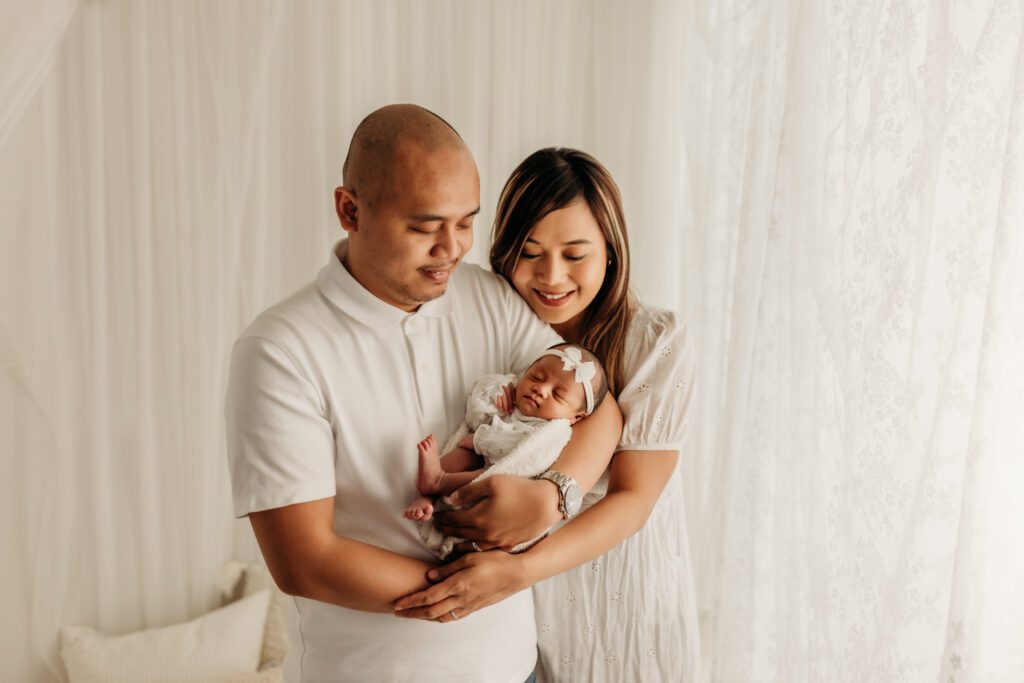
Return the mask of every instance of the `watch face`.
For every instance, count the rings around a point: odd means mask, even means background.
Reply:
[[[567,517],[571,517],[578,513],[581,507],[582,501],[579,488],[576,484],[566,487],[564,498],[564,506]]]

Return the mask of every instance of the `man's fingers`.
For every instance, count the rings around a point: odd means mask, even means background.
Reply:
[[[485,532],[478,528],[469,526],[465,527],[451,526],[440,524],[435,519],[435,526],[438,530],[447,535],[458,537],[471,541],[481,542],[487,540]]]
[[[435,521],[435,525],[443,525],[450,528],[473,527],[478,516],[475,510],[471,509],[466,509],[462,510],[457,510],[445,511],[434,515]]]
[[[480,500],[489,496],[491,491],[491,479],[487,478],[482,481],[470,483],[456,490],[451,497],[454,504],[464,507],[471,506]]]

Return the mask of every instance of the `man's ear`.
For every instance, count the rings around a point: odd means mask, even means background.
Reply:
[[[350,189],[343,186],[335,188],[335,208],[342,228],[348,232],[358,232],[359,201],[354,192]]]

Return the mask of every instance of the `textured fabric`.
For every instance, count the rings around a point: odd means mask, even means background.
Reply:
[[[453,272],[445,294],[408,313],[386,303],[363,288],[341,263],[347,243],[342,240],[331,253],[316,282],[260,314],[242,334],[233,353],[226,402],[228,454],[237,514],[333,496],[335,533],[420,560],[433,559],[420,542],[415,526],[402,516],[405,504],[415,496],[416,444],[426,433],[449,434],[464,420],[466,392],[476,376],[522,370],[558,338],[501,279],[473,264],[461,264]],[[519,681],[534,667],[535,655],[531,600],[525,592],[442,628],[436,623],[365,612],[300,597],[294,598],[301,622],[302,681],[401,680],[418,671],[422,680]],[[466,346],[459,341],[472,336],[475,344]]]
[[[259,666],[270,591],[264,590],[186,623],[118,636],[109,636],[89,627],[66,627],[61,630],[61,655],[68,672],[70,683],[214,683],[256,673]]]
[[[683,201],[688,204],[672,271],[698,349],[700,398],[683,467],[689,510],[702,622],[703,666],[716,681],[977,682],[1018,680],[1024,670],[1024,495],[1024,255],[1024,4],[1017,0],[962,3],[878,0],[788,0],[691,2],[677,39],[684,47],[680,120],[688,177]]]
[[[538,680],[545,682],[696,681],[699,674],[699,631],[692,570],[690,563],[679,465],[642,529],[605,555],[536,585],[533,589],[538,632]],[[625,383],[618,399],[624,418],[623,441],[636,450],[679,450],[685,441],[693,404],[695,360],[685,327],[671,312],[640,304],[628,330],[624,369]],[[607,473],[584,498],[585,508],[596,503],[607,492]]]
[[[624,421],[621,439],[617,450],[679,450],[690,427],[692,391],[695,374],[695,357],[693,343],[685,325],[677,321],[673,312],[640,304],[637,309],[630,328],[625,354],[626,379],[618,398]]]
[[[221,589],[221,600],[226,604],[268,589],[271,594],[259,664],[260,671],[276,670],[278,676],[283,676],[282,666],[288,651],[286,620],[287,597],[276,586],[265,566],[231,561],[225,566]]]

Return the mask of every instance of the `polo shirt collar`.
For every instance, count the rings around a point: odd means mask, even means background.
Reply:
[[[415,312],[409,313],[382,300],[363,287],[348,271],[340,261],[347,250],[347,239],[342,239],[332,248],[328,262],[320,271],[317,278],[318,287],[324,296],[335,306],[364,324],[375,329],[382,329],[393,325],[412,315],[420,315],[433,318],[446,315],[452,311],[452,297],[449,290],[438,298],[424,304]],[[449,289],[458,272],[453,272],[449,285]]]

